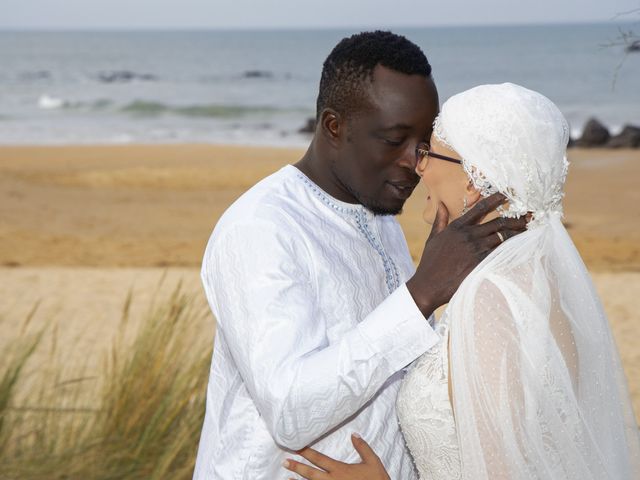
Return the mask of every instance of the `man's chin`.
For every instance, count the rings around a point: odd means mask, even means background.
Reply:
[[[382,198],[367,197],[360,195],[354,195],[359,202],[376,216],[394,216],[400,214],[402,211],[406,200],[396,199],[398,198]]]
[[[401,214],[404,206],[404,201],[400,205],[384,205],[379,203],[371,204],[362,204],[367,208],[376,216],[393,216]]]

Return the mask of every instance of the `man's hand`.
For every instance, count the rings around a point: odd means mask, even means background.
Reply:
[[[356,464],[347,464],[333,459],[310,448],[305,448],[297,453],[319,468],[315,468],[289,459],[284,462],[284,467],[308,480],[390,480],[388,475],[380,459],[366,442],[356,434],[352,434],[351,440],[362,461]]]
[[[440,203],[431,232],[426,242],[422,257],[415,274],[407,283],[407,288],[425,317],[429,317],[435,309],[449,301],[467,275],[490,253],[505,240],[526,230],[527,219],[523,217],[517,219],[500,217],[484,224],[478,224],[484,217],[506,201],[504,195],[496,193],[480,201],[469,211],[448,225],[448,212],[444,204]]]

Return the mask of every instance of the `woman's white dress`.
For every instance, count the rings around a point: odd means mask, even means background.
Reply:
[[[570,127],[556,106],[541,94],[513,84],[479,86],[447,99],[435,123],[433,135],[460,155],[464,171],[483,197],[499,191],[509,200],[501,215],[512,217],[534,213],[526,232],[505,241],[469,274],[450,301],[437,327],[443,341],[414,362],[407,374],[396,401],[400,424],[422,480],[552,480],[631,480],[640,478],[640,439],[622,366],[605,312],[587,270],[562,222],[563,188],[568,169],[566,149]],[[448,376],[453,396],[449,399]]]
[[[449,327],[446,311],[434,328],[443,340],[414,362],[404,378],[397,400],[397,411],[405,441],[412,455],[421,479],[428,480],[453,480],[462,478],[459,451],[453,412],[449,398],[448,385],[448,337]]]

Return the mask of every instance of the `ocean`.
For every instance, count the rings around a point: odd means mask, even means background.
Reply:
[[[175,143],[209,143],[302,146],[307,144],[310,136],[297,132],[315,112],[315,102],[322,63],[332,48],[341,38],[358,30],[294,30],[288,31],[216,31],[0,32],[0,144]],[[579,134],[588,117],[597,117],[615,133],[625,124],[640,124],[640,53],[625,55],[623,46],[613,44],[623,30],[634,28],[640,34],[640,25],[609,24],[491,27],[441,27],[392,29],[418,44],[424,50],[432,66],[441,101],[458,92],[479,84],[510,81],[539,91],[555,102],[570,122],[574,136]]]

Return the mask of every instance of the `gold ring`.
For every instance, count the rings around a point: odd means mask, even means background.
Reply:
[[[496,232],[499,238],[501,243],[503,243],[505,240],[501,232],[497,231],[499,232]]]

